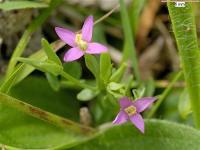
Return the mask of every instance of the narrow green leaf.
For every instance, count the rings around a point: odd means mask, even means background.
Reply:
[[[189,94],[193,112],[194,120],[197,127],[200,128],[200,85],[200,60],[200,54],[197,40],[197,36],[196,27],[193,8],[191,3],[186,3],[184,8],[176,8],[173,3],[168,3],[168,7],[173,29],[180,54],[182,62],[183,69],[186,83]]]
[[[88,54],[86,55],[85,56],[85,62],[87,67],[92,73],[96,78],[99,78],[99,65],[96,58],[94,58],[96,57]]]
[[[113,82],[119,82],[121,79],[123,75],[125,70],[126,70],[127,66],[127,64],[126,63],[122,63],[120,67],[119,66],[118,70],[115,71],[110,78],[110,81]]]
[[[99,89],[102,89],[103,88],[102,81],[101,83],[99,72],[100,74],[100,67],[98,62],[96,58],[95,57],[95,56],[87,54],[86,56],[85,54],[85,61],[87,68],[91,71],[94,76],[96,80],[96,84],[97,83]]]
[[[122,23],[125,39],[125,48],[123,54],[123,61],[125,61],[130,60],[132,64],[132,67],[134,71],[135,76],[137,80],[140,80],[140,75],[138,67],[138,61],[137,57],[136,52],[134,41],[132,33],[133,33],[131,29],[130,22],[126,6],[125,5],[124,0],[120,0],[120,10]]]
[[[64,63],[63,66],[65,72],[77,79],[80,79],[82,75],[82,71],[81,64],[78,62],[75,61],[73,62]]]
[[[132,92],[134,96],[134,99],[138,99],[144,97],[145,89],[144,87],[141,87],[137,89],[133,89]]]
[[[133,35],[136,35],[137,29],[138,29],[138,25],[140,21],[140,14],[143,8],[146,3],[146,0],[133,0],[131,5],[130,12],[130,17],[131,25],[133,29]]]
[[[145,120],[145,134],[141,134],[132,124],[128,124],[117,126],[112,127],[102,132],[94,139],[82,144],[70,149],[71,150],[91,150],[89,149],[96,150],[123,150],[121,149],[128,150],[199,150],[200,144],[200,131],[187,126],[182,125],[165,121],[153,120]]]
[[[36,8],[42,8],[47,7],[49,6],[45,3],[39,2],[30,1],[26,0],[23,0],[19,1],[9,1],[1,2],[0,5],[0,9],[8,11],[11,10],[23,9]]]
[[[111,75],[112,67],[110,55],[109,53],[102,53],[100,57],[100,79],[103,80],[104,84],[106,85],[108,82]]]
[[[50,73],[45,73],[47,79],[50,85],[53,90],[58,91],[60,87],[60,83],[58,77]]]
[[[9,92],[9,90],[12,86],[21,81],[28,76],[31,72],[35,70],[35,68],[27,64],[22,63],[17,66],[16,67],[15,71],[4,81],[0,88],[3,90],[1,91],[5,93]],[[29,58],[33,59],[42,60],[40,61],[44,60],[43,61],[47,60],[47,56],[45,54],[43,50],[39,50],[39,51],[31,55]],[[55,51],[56,51],[65,45],[63,42],[57,41],[51,44],[54,48],[55,46]]]
[[[17,67],[16,69],[10,77],[11,78],[9,78],[4,82],[3,83],[0,87],[0,92],[4,93],[8,93],[11,88],[15,82],[16,78],[16,74],[19,73],[20,69],[20,67]]]
[[[153,78],[151,79],[149,79],[144,82],[145,90],[146,88],[144,95],[145,96],[149,96],[147,97],[152,96],[153,96],[156,88],[155,82]]]
[[[36,59],[26,58],[17,58],[17,60],[30,65],[43,72],[46,72],[51,73],[56,76],[60,74],[63,70],[64,69],[60,66],[49,60],[45,61],[41,61]]]
[[[43,38],[41,42],[42,44],[43,50],[44,50],[49,59],[50,60],[56,63],[61,66],[62,66],[62,64],[59,58],[54,51],[51,46],[48,42],[48,41],[44,39]]]
[[[133,81],[133,75],[128,75],[123,83],[125,84],[125,95],[129,97],[132,95],[131,92]]]
[[[34,71],[35,69],[34,67],[24,63],[22,63],[18,65],[20,69],[19,73],[16,76],[16,80],[15,84],[21,81]],[[48,59],[43,49],[40,49],[29,57],[28,58],[40,60],[40,61],[44,61]],[[51,45],[56,53],[56,51],[57,51],[65,45],[66,44],[60,41],[56,41],[51,44]]]
[[[108,94],[109,93],[117,99],[118,99],[124,96],[126,91],[125,86],[126,85],[114,82],[110,82],[107,86],[106,91],[107,89]],[[115,103],[116,105],[116,100]]]

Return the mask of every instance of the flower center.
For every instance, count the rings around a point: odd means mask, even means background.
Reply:
[[[127,116],[131,116],[135,114],[136,112],[136,107],[135,107],[132,105],[128,107],[123,110],[129,115]]]
[[[75,42],[80,49],[84,51],[88,48],[88,43],[86,41],[82,40],[82,34],[76,34],[75,41]]]

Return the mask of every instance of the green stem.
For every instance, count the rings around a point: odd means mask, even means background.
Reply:
[[[79,133],[84,134],[90,133],[95,131],[93,128],[86,126],[81,125],[77,123],[67,119],[53,114],[49,112],[43,110],[21,101],[7,95],[2,93],[0,93],[0,103],[1,103],[16,109],[29,115],[39,119],[50,123],[56,126],[64,128],[73,130],[74,131]]]
[[[173,29],[178,47],[180,53],[186,84],[189,94],[192,107],[193,114],[194,120],[195,123],[197,128],[200,128],[200,60],[200,53],[197,40],[197,36],[196,27],[193,9],[191,3],[186,3],[184,8],[176,8],[173,3],[168,2],[168,7]]]
[[[75,78],[63,71],[59,74],[68,80],[74,83],[78,86],[84,88],[91,89],[92,90],[96,90],[96,88],[81,82]]]
[[[134,74],[138,82],[139,80],[140,82],[140,74],[138,66],[138,60],[136,52],[136,49],[134,45],[135,45],[132,33],[133,33],[132,31],[130,22],[126,6],[124,2],[124,0],[120,0],[120,8],[122,24],[125,38],[125,42],[123,54],[123,61],[125,61],[130,60],[132,67],[134,71]]]
[[[14,70],[17,63],[16,59],[14,58],[19,57],[23,54],[23,53],[27,45],[31,38],[31,35],[35,32],[37,28],[41,26],[50,14],[58,5],[63,0],[52,0],[50,4],[49,8],[46,9],[31,23],[25,31],[20,40],[18,44],[13,53],[9,63],[6,75],[6,79],[11,75]]]
[[[155,105],[154,105],[150,111],[147,116],[147,118],[149,118],[153,117],[153,116],[156,112],[161,104],[168,95],[169,93],[172,89],[175,83],[182,77],[183,73],[181,70],[173,79],[168,86],[164,91],[157,101]]]

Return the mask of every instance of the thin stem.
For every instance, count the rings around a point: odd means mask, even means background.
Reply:
[[[79,133],[84,134],[90,133],[95,131],[93,128],[79,124],[70,120],[56,115],[33,106],[29,104],[16,99],[5,94],[1,93],[0,94],[0,101],[1,103],[14,108],[29,115],[44,121],[49,122],[49,123],[54,125],[60,127],[67,129],[70,129],[74,131]]]
[[[135,45],[132,33],[132,29],[130,23],[130,21],[126,6],[123,0],[119,0],[120,4],[121,17],[122,25],[124,33],[125,40],[124,43],[123,58],[122,62],[131,60],[130,61],[134,72],[134,75],[137,81],[139,82],[141,81],[140,72],[138,66],[138,60]]]
[[[115,7],[103,16],[94,22],[94,25],[100,22],[110,16],[115,10],[119,8],[120,5],[118,3]]]
[[[182,77],[183,73],[181,70],[173,79],[166,89],[164,91],[157,101],[155,105],[154,105],[150,111],[147,116],[147,118],[149,118],[153,117],[153,116],[156,112],[161,104],[168,95],[170,91],[171,91],[174,86],[175,83]]]
[[[63,71],[62,71],[60,75],[67,79],[68,80],[72,82],[78,86],[83,88],[87,88],[92,90],[96,90],[96,88],[81,82],[75,78]]]

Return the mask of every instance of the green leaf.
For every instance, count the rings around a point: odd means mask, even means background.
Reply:
[[[123,150],[121,149],[128,150],[199,150],[200,144],[200,131],[187,126],[182,125],[165,121],[153,120],[145,120],[145,134],[140,133],[132,124],[127,124],[113,127],[109,129],[105,130],[94,139],[70,149],[71,150],[91,150],[89,149],[96,150]]]
[[[20,64],[19,65],[20,70],[19,72],[16,76],[16,80],[15,84],[21,81],[25,78],[35,70],[35,68],[27,64],[23,63],[22,63]],[[44,61],[48,59],[46,55],[43,50],[44,49],[41,49],[39,50],[35,53],[33,54],[29,57],[28,58],[40,60],[40,61]],[[55,52],[57,51],[65,45],[65,43],[58,41],[54,42],[51,45],[55,51]]]
[[[144,96],[153,96],[154,93],[156,88],[154,79],[149,79],[144,82],[143,83],[145,87],[146,90],[145,91]]]
[[[110,55],[109,53],[102,53],[100,57],[100,79],[103,80],[104,84],[106,85],[108,82],[112,72],[112,67]]]
[[[64,63],[63,66],[65,72],[77,79],[80,79],[82,75],[82,71],[81,64],[75,61],[73,62]]]
[[[125,84],[125,95],[129,97],[132,95],[131,92],[133,81],[133,75],[128,75],[124,81],[123,83]]]
[[[77,99],[79,99],[81,101],[88,101],[93,99],[97,94],[97,93],[89,89],[83,89],[79,94],[78,92]]]
[[[41,8],[48,7],[48,5],[46,3],[38,2],[31,1],[25,0],[21,1],[7,1],[0,3],[0,9],[8,11],[11,10],[23,9],[36,8]]]
[[[119,83],[111,82],[109,83],[107,88],[112,91],[116,91],[122,89],[120,88],[124,88],[124,85]]]
[[[127,64],[126,63],[122,63],[120,67],[119,66],[118,70],[115,71],[110,78],[110,81],[113,82],[119,82],[123,76],[125,71],[127,67]]]
[[[20,67],[17,67],[15,71],[14,70],[13,74],[11,74],[9,78],[4,82],[2,83],[0,87],[0,91],[4,93],[8,93],[11,88],[15,82],[16,78],[16,74],[20,71]]]
[[[27,64],[21,63],[20,64],[16,66],[15,71],[7,78],[5,80],[1,85],[1,91],[5,93],[9,92],[9,90],[11,87],[25,78],[32,72],[36,69],[35,68]],[[43,50],[39,50],[39,51],[31,55],[29,58],[34,59],[40,60],[42,61],[47,60],[47,56],[45,54]],[[65,45],[63,42],[55,41],[57,42],[51,43],[52,47],[55,47],[55,51],[56,51]]]
[[[108,93],[112,94],[114,97],[118,99],[119,98],[123,97],[124,96],[126,91],[125,86],[126,85],[118,83],[112,82],[110,82],[107,87],[106,89]]]
[[[60,83],[58,77],[50,73],[45,73],[47,80],[48,81],[50,85],[53,90],[58,91],[60,88]]]
[[[70,90],[62,90],[62,89],[58,91],[57,92],[52,89],[45,78],[28,76],[30,77],[25,79],[12,88],[9,94],[14,97],[24,101],[32,105],[40,108],[50,112],[73,120],[78,121],[79,111],[79,105],[77,101],[76,100],[76,93]]]
[[[56,76],[60,74],[63,69],[62,67],[49,60],[45,61],[41,61],[36,59],[26,58],[17,58],[17,60],[30,65],[43,72],[46,72],[51,73]]]
[[[99,65],[96,58],[95,57],[95,56],[87,54],[86,56],[85,54],[85,62],[87,67],[92,73],[96,78],[99,78]]]
[[[141,87],[137,89],[133,89],[132,92],[134,96],[135,99],[138,99],[143,97],[145,92],[145,87],[141,86],[143,87]]]
[[[146,0],[133,0],[132,3],[130,10],[130,17],[131,25],[133,29],[133,35],[136,35],[138,27],[138,25],[140,21],[140,14],[142,10],[146,3]]]
[[[0,104],[0,129],[0,144],[7,145],[21,149],[60,149],[65,147],[69,147],[74,145],[85,139],[86,136],[80,135],[72,130],[66,129],[62,129],[49,124],[45,122],[34,118],[16,110],[10,107]],[[52,90],[47,82],[44,78],[34,77],[35,78],[29,77],[21,82],[11,89],[10,94],[15,97],[35,106],[41,108],[45,110],[63,117],[69,118],[73,120],[78,121],[79,115],[79,105],[76,100],[76,96],[73,91],[69,91],[61,90],[58,93]],[[12,102],[12,99],[9,100]],[[1,95],[1,99],[3,98]]]
[[[48,59],[52,61],[61,66],[62,66],[62,64],[59,58],[53,50],[51,46],[48,42],[47,40],[43,39],[41,40],[43,41],[41,41],[43,49],[48,57]]]
[[[172,21],[172,25],[180,55],[182,62],[183,70],[186,83],[190,98],[193,113],[194,121],[197,127],[200,128],[200,93],[200,74],[200,55],[197,37],[196,25],[195,20],[193,7],[191,3],[186,3],[184,8],[181,8],[177,9],[174,5],[173,3],[168,3],[168,8],[171,20]]]
[[[133,36],[129,18],[126,6],[125,5],[124,0],[120,0],[120,10],[122,23],[125,39],[125,48],[123,52],[123,61],[125,61],[130,60],[132,64],[132,67],[134,71],[135,76],[137,80],[140,80],[140,75],[138,67],[138,61],[137,57],[136,52]]]
[[[178,105],[178,109],[180,114],[183,119],[186,119],[187,117],[192,111],[189,97],[189,93],[188,93],[187,89],[184,89],[180,96]]]
[[[87,68],[91,71],[94,76],[96,80],[97,86],[98,84],[99,89],[102,89],[103,87],[102,83],[101,82],[99,73],[100,71],[100,67],[98,62],[96,58],[95,57],[95,56],[87,54],[85,56],[85,61]]]

